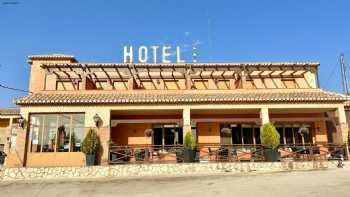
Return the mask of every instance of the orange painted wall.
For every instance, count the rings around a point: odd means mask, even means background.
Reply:
[[[202,143],[220,143],[220,124],[215,122],[206,123],[202,122],[204,123],[198,123],[197,126],[197,139],[199,144]]]
[[[144,132],[147,129],[152,128],[152,124],[137,124],[121,123],[123,124],[119,124],[111,129],[111,139],[115,144],[120,145],[137,145],[152,144],[152,141],[150,137],[145,137]]]
[[[60,166],[84,166],[85,164],[85,156],[83,153],[79,152],[58,152],[54,153],[28,153],[26,167],[41,167]]]

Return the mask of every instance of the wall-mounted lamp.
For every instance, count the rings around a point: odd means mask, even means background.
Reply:
[[[99,127],[102,120],[98,114],[96,113],[93,117],[93,119],[95,123],[96,127]]]
[[[25,125],[25,120],[23,116],[19,116],[21,117],[18,119],[19,128],[20,126],[23,130]]]

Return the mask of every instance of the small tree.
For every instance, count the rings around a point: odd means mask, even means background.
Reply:
[[[194,150],[196,147],[196,142],[195,138],[192,134],[192,132],[187,132],[185,136],[185,141],[184,146],[185,148]]]
[[[99,138],[96,133],[93,129],[90,129],[87,134],[82,143],[81,150],[83,153],[88,154],[94,154],[98,153],[98,152],[100,148],[100,142]]]
[[[269,123],[263,125],[262,130],[260,133],[261,144],[265,147],[275,149],[279,146],[280,142],[280,136],[278,132],[274,126],[273,124]]]

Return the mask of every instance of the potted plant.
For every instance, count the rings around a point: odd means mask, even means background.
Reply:
[[[263,125],[262,130],[260,134],[261,144],[263,145],[264,149],[264,155],[266,160],[269,161],[278,161],[279,159],[278,147],[280,143],[280,136],[273,124],[269,123]]]
[[[193,162],[195,161],[196,151],[196,142],[195,138],[192,134],[192,132],[187,132],[185,136],[184,149],[183,153],[184,161],[185,162]]]
[[[136,149],[134,153],[135,159],[137,161],[144,161],[145,157],[145,150],[143,149]]]
[[[87,134],[82,143],[81,150],[86,156],[86,164],[87,166],[91,166],[95,164],[96,156],[96,155],[100,149],[100,142],[99,138],[96,133],[93,129],[90,129]]]

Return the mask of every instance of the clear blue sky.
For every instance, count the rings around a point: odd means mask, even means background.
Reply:
[[[0,82],[9,86],[27,90],[30,67],[26,62],[27,55],[34,54],[62,53],[75,55],[79,61],[88,62],[122,62],[122,50],[124,45],[140,45],[165,44],[185,46],[197,41],[201,43],[198,48],[199,54],[199,62],[229,62],[252,61],[317,61],[321,62],[320,73],[321,87],[333,91],[342,91],[341,82],[337,60],[340,52],[347,52],[346,58],[350,64],[350,1],[303,0],[246,0],[224,1],[154,0],[141,1],[131,0],[125,1],[99,0],[49,0],[0,0]],[[27,94],[8,90],[0,89],[0,107],[7,107],[14,106],[12,99]],[[14,6],[2,2],[20,2]]]

